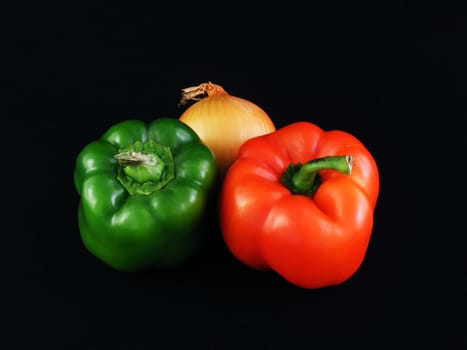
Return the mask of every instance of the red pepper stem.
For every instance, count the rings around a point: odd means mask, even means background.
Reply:
[[[308,195],[312,196],[321,183],[321,179],[319,175],[319,171],[324,170],[335,170],[349,176],[352,170],[353,163],[353,159],[351,155],[344,155],[342,156],[328,156],[315,159],[303,164],[291,164],[284,173],[281,178],[282,182],[292,193]]]

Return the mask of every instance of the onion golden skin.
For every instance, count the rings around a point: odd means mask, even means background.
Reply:
[[[225,94],[216,94],[202,98],[187,108],[178,119],[191,127],[198,135],[203,142],[212,152],[216,160],[220,175],[224,175],[233,163],[240,147],[245,141],[251,138],[274,132],[276,128],[273,122],[267,113],[255,103],[243,98],[224,93]]]

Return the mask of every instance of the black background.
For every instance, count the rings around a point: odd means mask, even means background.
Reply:
[[[466,18],[408,5],[402,1],[386,6],[351,6],[326,9],[317,6],[255,9],[237,4],[216,5],[192,4],[192,9],[179,4],[173,9],[122,7],[25,7],[5,11],[4,76],[1,183],[3,187],[2,234],[1,342],[11,342],[8,349],[25,348],[27,343],[50,348],[107,349],[240,349],[271,349],[352,346],[397,346],[437,344],[449,349],[466,345],[465,327],[466,259],[460,238],[466,227],[454,225],[464,207],[450,198],[462,198],[461,159],[454,154],[466,146],[460,124],[465,113],[465,42]],[[381,191],[375,211],[375,225],[365,261],[357,273],[342,285],[316,290],[303,290],[287,283],[273,273],[252,271],[237,262],[222,244],[214,205],[209,206],[209,242],[192,262],[175,270],[125,274],[111,270],[91,256],[81,244],[77,223],[78,196],[73,186],[74,159],[85,144],[99,137],[112,123],[131,118],[149,121],[158,117],[178,117],[184,109],[179,107],[180,89],[208,81],[222,85],[230,94],[249,99],[265,109],[278,128],[298,120],[312,121],[325,129],[344,129],[361,139],[374,156],[380,169]]]

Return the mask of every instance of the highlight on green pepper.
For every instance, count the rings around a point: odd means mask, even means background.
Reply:
[[[163,268],[181,265],[196,253],[202,241],[203,235],[200,228],[211,189],[214,185],[217,167],[213,154],[202,142],[193,129],[177,119],[160,118],[148,123],[138,120],[126,120],[113,125],[98,139],[85,146],[77,156],[74,172],[74,185],[80,197],[78,216],[79,231],[84,246],[96,257],[114,269],[121,271],[138,271],[154,268]]]

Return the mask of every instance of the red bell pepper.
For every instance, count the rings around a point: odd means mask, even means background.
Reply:
[[[325,131],[310,122],[296,122],[271,133],[248,140],[240,148],[235,161],[224,178],[220,199],[220,224],[223,238],[228,249],[240,261],[251,268],[259,270],[273,270],[294,285],[305,288],[318,288],[340,284],[350,278],[360,267],[365,257],[373,227],[375,208],[379,191],[379,175],[376,162],[365,146],[353,135],[341,130]]]

